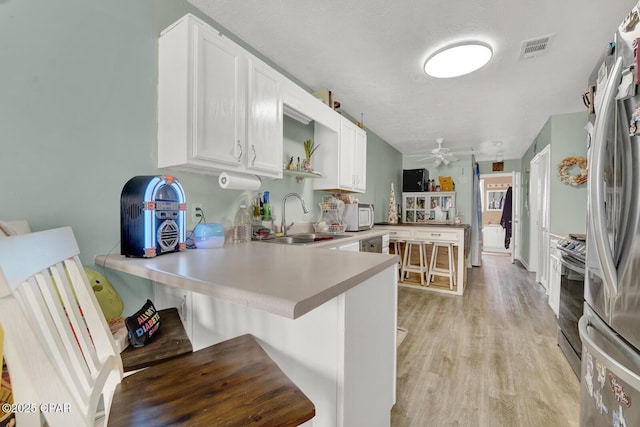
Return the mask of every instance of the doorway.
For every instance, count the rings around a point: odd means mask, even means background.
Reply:
[[[487,253],[511,255],[512,262],[517,256],[518,231],[517,227],[519,210],[517,208],[517,200],[519,200],[518,188],[515,184],[517,171],[509,173],[485,174],[480,175],[481,208],[482,216],[482,251]],[[511,229],[507,230],[501,224],[508,188],[512,188],[511,207]],[[510,231],[510,239],[505,238]]]

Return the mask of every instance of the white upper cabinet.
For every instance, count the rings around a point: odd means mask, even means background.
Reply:
[[[367,141],[366,132],[344,117],[340,117],[339,133],[323,127],[316,127],[315,140],[320,146],[315,155],[313,162],[314,169],[323,174],[323,178],[314,180],[314,190],[338,190],[364,193],[366,189],[366,163]]]
[[[366,192],[366,174],[367,152],[367,136],[365,131],[358,127],[356,127],[356,134],[354,158],[354,190],[362,193]]]
[[[192,25],[194,44],[193,57],[188,60],[190,65],[194,67],[195,75],[192,82],[187,82],[187,86],[191,86],[194,98],[194,127],[196,134],[192,142],[192,156],[198,165],[206,165],[208,161],[217,162],[236,168],[240,166],[243,155],[243,147],[246,136],[244,126],[245,120],[246,74],[245,60],[242,52],[237,45],[210,29],[197,25]],[[166,52],[169,59],[174,52]],[[161,55],[165,53],[161,49]]]
[[[357,127],[347,120],[341,120],[339,154],[339,188],[346,189],[353,189],[355,185],[355,160],[356,134]]]
[[[249,60],[249,101],[247,135],[248,146],[247,168],[254,170],[257,175],[265,172],[272,175],[282,176],[283,139],[283,109],[279,74],[262,62],[257,60]]]
[[[277,72],[208,25],[191,15],[186,15],[162,33],[159,42],[158,146],[158,166],[211,174],[229,170],[276,178],[282,177],[282,157],[283,147],[281,77]]]

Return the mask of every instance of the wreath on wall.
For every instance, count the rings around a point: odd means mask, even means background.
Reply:
[[[570,184],[574,186],[580,185],[586,183],[588,178],[587,159],[581,156],[569,156],[561,161],[558,165],[557,168],[558,175],[563,183]]]

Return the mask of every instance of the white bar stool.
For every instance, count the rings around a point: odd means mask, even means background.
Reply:
[[[449,278],[450,289],[453,289],[454,285],[456,285],[456,275],[455,262],[453,250],[453,243],[434,242],[432,245],[432,252],[428,274],[428,283],[432,282],[434,276],[441,276]],[[438,251],[440,247],[446,248],[448,253],[448,264],[447,268],[437,267]]]
[[[408,273],[413,272],[420,274],[420,282],[423,287],[425,284],[425,276],[428,272],[428,269],[426,259],[426,246],[427,242],[420,240],[405,240],[405,250],[403,258],[403,263],[401,271],[401,281],[408,277]],[[411,264],[411,257],[414,246],[417,246],[419,250],[419,264]]]
[[[394,254],[399,256],[398,267],[398,268],[401,274],[402,271],[403,261],[403,257],[401,248],[401,244],[405,242],[403,239],[394,237],[390,237],[389,242],[390,245],[393,249]]]

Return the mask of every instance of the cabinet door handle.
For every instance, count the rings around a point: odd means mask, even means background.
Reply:
[[[251,149],[252,149],[253,157],[251,163],[252,166],[254,166],[256,158],[257,158],[257,154],[255,149],[255,145],[252,144]]]
[[[239,150],[239,154],[237,160],[239,162],[240,162],[243,154],[242,146],[240,140],[237,140],[237,145]]]
[[[434,237],[439,237],[442,235],[439,233],[431,233],[431,236]]]

